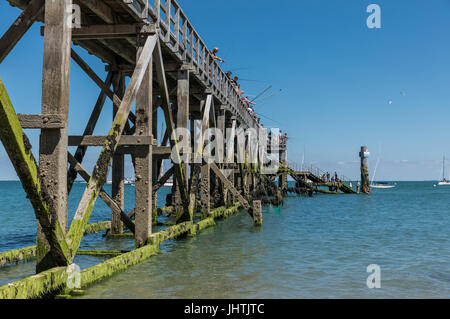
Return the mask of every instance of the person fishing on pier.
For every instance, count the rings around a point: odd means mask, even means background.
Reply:
[[[283,133],[285,134],[282,136],[282,144],[285,145],[287,144],[288,138],[287,133]]]
[[[222,63],[225,63],[225,60],[220,58],[220,57],[217,56],[218,51],[219,53],[219,48],[216,47],[210,51],[211,56],[214,61],[218,61]]]
[[[248,96],[247,95],[244,99],[243,97],[243,101],[245,105],[249,108],[252,106],[254,106],[257,104],[255,103],[251,101],[250,101]]]

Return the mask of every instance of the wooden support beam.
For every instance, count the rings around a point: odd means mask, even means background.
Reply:
[[[158,84],[161,94],[162,102],[162,106],[164,114],[167,131],[167,136],[172,138],[170,138],[170,144],[177,158],[177,163],[179,163],[175,165],[175,170],[179,172],[175,174],[176,179],[180,186],[180,194],[184,209],[185,209],[185,214],[189,214],[188,210],[189,208],[189,200],[186,188],[183,188],[185,184],[183,178],[184,174],[177,140],[173,139],[172,133],[174,129],[173,118],[170,109],[170,102],[167,84],[165,74],[161,48],[159,42],[156,47],[153,58],[154,58],[157,80]]]
[[[209,163],[204,163],[201,167],[201,219],[205,219],[209,217],[210,209],[210,203],[211,199],[210,192],[210,171],[211,167]]]
[[[183,128],[189,131],[189,72],[187,68],[182,68],[178,70],[177,81],[177,128]],[[188,173],[188,163],[186,162],[181,163],[182,170],[175,171],[175,174],[183,173],[182,179],[184,184],[177,183],[177,186],[175,194],[175,209],[177,210],[178,222],[193,221],[193,212],[188,209],[188,213],[186,216],[186,209],[182,208],[180,212],[178,206],[183,204],[181,197],[181,192],[188,189],[188,182],[189,178]],[[176,176],[177,181],[181,179]],[[190,145],[190,141],[188,141],[188,145]]]
[[[254,201],[253,202],[253,218],[255,226],[262,226],[263,221],[262,214],[262,203],[260,200],[256,200]]]
[[[120,154],[114,153],[112,159],[112,174],[111,197],[115,204],[123,211],[125,207],[125,186],[124,182],[125,174],[125,158],[124,154]],[[111,225],[110,234],[114,235],[123,234],[123,224],[117,211],[118,210],[111,209]],[[113,86],[114,94],[121,99],[123,98],[125,89],[125,77],[119,73],[119,82]],[[119,106],[119,104],[113,103],[113,107],[112,111],[113,119],[116,117]],[[126,135],[123,135],[119,142],[123,140]],[[106,139],[104,136],[102,143],[103,144]]]
[[[69,146],[103,146],[107,137],[108,136],[69,136]],[[133,146],[152,145],[153,141],[151,136],[139,136],[123,135],[118,144],[120,146]]]
[[[174,168],[173,166],[155,183],[157,184],[153,184],[153,192],[157,192],[170,178],[174,173]]]
[[[65,127],[65,117],[57,114],[49,114],[45,115],[35,114],[17,114],[22,128],[25,129],[60,129]]]
[[[210,141],[209,136],[205,139],[205,134],[209,128],[210,122],[210,117],[213,100],[212,94],[208,94],[206,100],[204,104],[203,110],[203,116],[201,128],[201,132],[199,150],[202,156],[201,175],[201,218],[204,219],[209,218],[211,197],[210,194],[211,190],[210,179],[210,164],[205,161],[204,156],[204,146],[205,140]]]
[[[136,180],[135,185],[135,220],[136,224],[135,245],[138,248],[148,244],[148,240],[152,234],[152,216],[153,208],[152,201],[153,197],[152,186],[152,142],[148,145],[136,147],[135,157],[136,155],[135,176]],[[138,138],[149,138],[153,141],[152,130],[153,118],[153,63],[150,59],[141,85],[137,94],[136,101],[136,133]],[[138,60],[142,52],[142,47],[138,47],[137,55]]]
[[[115,39],[131,37],[135,38],[138,32],[139,25],[133,24],[115,24],[113,25],[103,24],[101,25],[96,25],[82,26],[84,27],[74,29],[72,33],[72,38],[78,40],[104,39]]]
[[[29,29],[38,17],[41,16],[44,11],[44,6],[45,0],[31,0],[25,9],[5,33],[0,40],[0,65],[8,55],[23,36]]]
[[[19,121],[3,83],[0,78],[0,138],[11,161],[26,193],[33,207],[37,219],[45,236],[47,241],[51,247],[50,254],[54,262],[62,266],[69,264],[69,253],[68,248],[64,240],[64,231],[59,223],[52,224],[52,213],[49,206],[46,201],[44,193],[41,187],[41,183],[36,162],[31,150],[31,146],[29,140],[24,134]]]
[[[67,121],[69,106],[70,76],[71,27],[68,23],[72,7],[72,0],[57,1],[45,0],[45,22],[46,28],[44,38],[43,76],[42,81],[42,114],[55,114],[65,118],[65,127],[60,129],[42,129],[40,137],[39,172],[46,199],[52,212],[52,223],[61,224],[61,229],[65,232],[68,223],[67,210],[68,195],[67,190],[67,159],[68,137]],[[37,254],[36,271],[40,272],[59,265],[50,257],[52,248],[47,241],[45,235],[41,230],[42,225],[38,224],[37,241]]]
[[[99,195],[100,197],[110,209],[114,211],[118,215],[119,215],[121,220],[132,233],[135,233],[135,225],[128,216],[118,204],[105,192],[103,188],[102,188]],[[88,183],[91,177],[81,164],[75,159],[75,157],[68,153],[68,159],[70,164],[83,179]]]
[[[123,131],[134,100],[145,74],[153,52],[158,41],[157,35],[153,35],[147,39],[137,64],[115,118],[112,126],[99,157],[92,175],[78,207],[67,236],[67,241],[71,248],[73,256],[80,244],[82,231],[88,221],[99,192],[106,180],[108,166],[122,136]]]

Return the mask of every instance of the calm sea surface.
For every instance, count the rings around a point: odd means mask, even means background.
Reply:
[[[284,208],[265,207],[263,214],[264,224],[261,229],[253,227],[251,218],[243,212],[224,221],[219,221],[217,227],[206,230],[197,237],[167,242],[161,246],[161,254],[87,289],[86,298],[450,298],[450,187],[433,188],[434,182],[400,182],[394,190],[375,190],[371,196],[341,195],[318,195],[313,198],[293,196],[286,197]],[[4,251],[34,245],[36,224],[33,212],[19,182],[0,182],[0,251]],[[133,240],[106,240],[99,234],[85,236],[81,249],[133,249]],[[32,275],[35,265],[31,262],[0,268],[0,285]],[[367,265],[376,264],[381,267],[381,289],[367,289]],[[109,209],[99,199],[89,222],[109,220]],[[70,198],[70,211],[72,216],[85,185],[76,183]],[[83,269],[105,260],[101,258],[80,256],[74,260]],[[134,188],[127,186],[127,211],[133,207]],[[167,190],[163,189],[158,196],[162,205]]]

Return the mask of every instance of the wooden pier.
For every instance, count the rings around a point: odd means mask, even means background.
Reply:
[[[161,242],[183,236],[195,236],[199,231],[215,225],[215,220],[228,217],[242,209],[248,212],[255,226],[262,225],[262,202],[278,205],[289,190],[287,180],[289,174],[297,183],[296,192],[356,193],[344,183],[333,184],[325,182],[311,172],[296,172],[288,167],[286,144],[278,146],[278,171],[264,174],[262,164],[269,154],[258,154],[256,162],[235,162],[239,142],[236,132],[240,130],[261,129],[256,120],[250,115],[231,81],[215,61],[207,47],[175,0],[60,0],[7,0],[11,4],[23,12],[0,39],[0,64],[10,54],[14,54],[14,47],[34,22],[43,22],[41,30],[44,45],[41,112],[34,114],[18,114],[6,90],[7,79],[0,80],[0,137],[34,210],[38,222],[37,245],[0,254],[0,266],[36,257],[36,275],[0,288],[0,298],[32,298],[50,294],[68,295],[72,292],[66,289],[68,269],[77,254],[113,257],[105,262],[81,271],[81,282],[83,287],[109,276],[156,254]],[[99,95],[83,131],[77,136],[68,136],[70,70],[75,64],[85,72],[99,89]],[[192,139],[198,135],[209,138],[210,127],[232,132],[231,143],[218,145],[216,150],[227,158],[222,163],[204,159],[203,141],[197,149],[186,151],[177,133],[181,129],[188,130]],[[79,248],[84,235],[107,230],[109,236],[135,238],[135,251],[84,251]],[[125,155],[131,155],[135,173],[135,208],[127,212],[124,205],[124,175]],[[67,198],[78,175],[87,182],[73,220],[67,220]],[[111,208],[111,220],[90,225],[89,220],[98,196]],[[107,76],[103,80],[80,56],[80,50],[86,50],[104,63]],[[92,135],[102,112],[111,112],[113,118],[110,130],[100,137]],[[175,182],[165,207],[156,207],[157,192],[170,177]],[[88,147],[100,147],[101,151],[93,171],[89,173],[83,166],[83,161]],[[34,158],[24,129],[40,129],[39,159]],[[173,216],[173,223],[157,233],[152,233],[152,225],[161,225],[158,217],[163,215]],[[103,188],[112,162],[112,193],[108,194]],[[161,175],[162,162],[170,159],[173,166]],[[73,28],[73,17],[70,12],[79,13],[80,25]],[[247,159],[251,140],[247,137],[244,141]],[[163,121],[167,130],[159,136],[158,129]],[[201,160],[188,162],[182,161],[187,155]],[[71,145],[78,147],[73,154],[67,151]],[[164,118],[158,118],[158,108],[163,110]],[[107,101],[112,103],[108,111]]]

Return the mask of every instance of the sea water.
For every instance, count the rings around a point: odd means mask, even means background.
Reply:
[[[263,207],[263,227],[255,228],[249,214],[242,212],[226,220],[217,222],[217,226],[201,232],[197,237],[168,241],[162,245],[160,254],[86,289],[86,298],[450,298],[450,187],[434,187],[435,182],[399,182],[395,189],[373,191],[372,195],[317,195],[312,198],[293,195],[287,196],[283,207]],[[0,252],[32,245],[35,241],[36,223],[32,208],[27,200],[19,182],[0,182]],[[100,233],[84,237],[81,249],[133,249],[133,240],[106,240]],[[0,285],[26,277],[34,272],[34,261],[0,268]],[[110,209],[99,198],[92,214],[90,222],[103,221],[110,219]],[[381,289],[369,289],[367,285],[367,266],[379,265]],[[86,184],[75,184],[70,197],[69,210],[72,217]],[[79,256],[74,260],[83,269],[105,260],[97,257]],[[126,186],[126,211],[133,207],[134,187]],[[163,205],[168,189],[162,189],[159,194],[159,204]],[[105,186],[107,192],[111,187]]]

